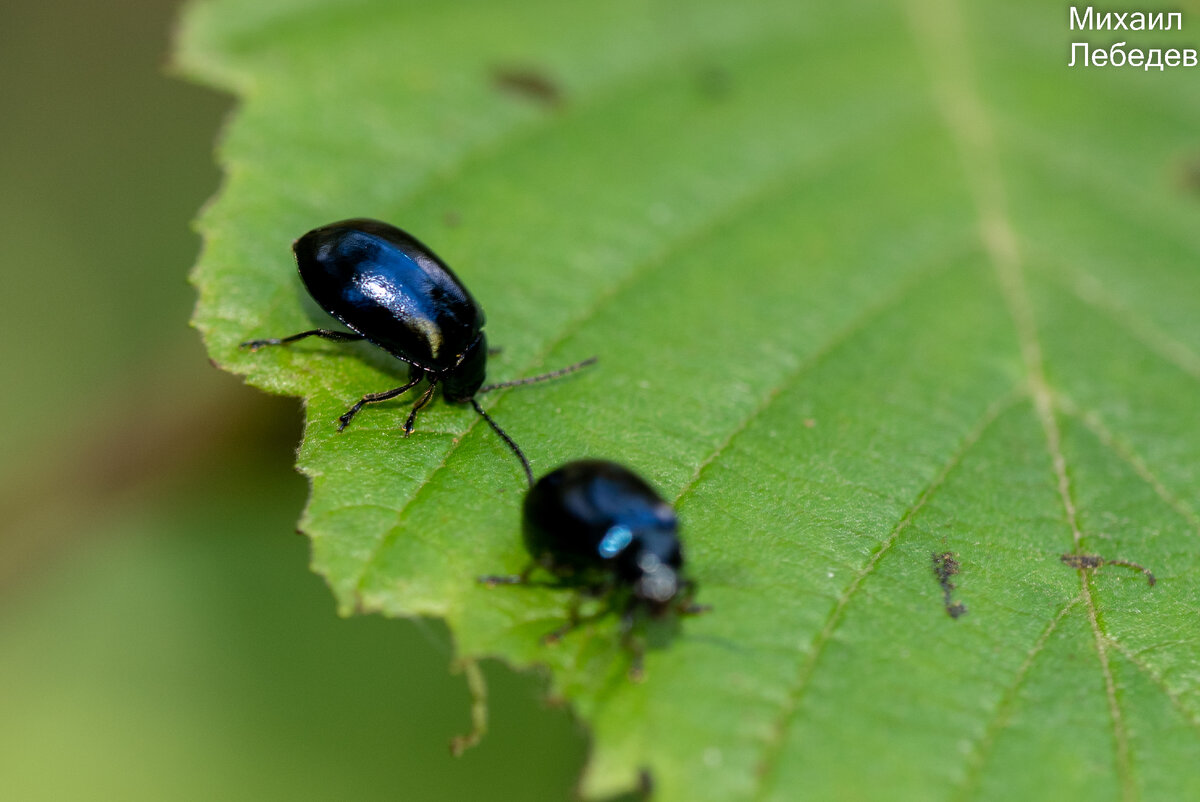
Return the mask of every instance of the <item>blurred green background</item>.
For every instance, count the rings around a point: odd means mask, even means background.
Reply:
[[[436,623],[337,618],[329,590],[307,569],[308,541],[292,533],[307,491],[292,465],[302,415],[296,401],[264,396],[208,365],[197,335],[186,326],[194,295],[184,279],[200,245],[188,222],[220,183],[211,148],[232,101],[164,74],[175,3],[8,2],[0,38],[0,171],[7,334],[0,342],[5,378],[0,503],[0,794],[4,800],[551,799],[568,797],[583,762],[587,741],[566,712],[540,703],[540,680],[490,663],[491,731],[482,744],[455,761],[448,753],[449,738],[468,729],[468,697],[463,679],[447,672],[450,654],[445,628]]]

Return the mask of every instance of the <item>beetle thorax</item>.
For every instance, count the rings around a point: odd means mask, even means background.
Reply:
[[[441,380],[444,397],[453,402],[465,402],[471,399],[483,384],[486,376],[486,365],[488,353],[487,341],[484,333],[480,332],[479,336],[463,355],[461,359],[455,366],[444,373]]]

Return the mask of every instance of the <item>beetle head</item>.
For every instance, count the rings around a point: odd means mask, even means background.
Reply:
[[[488,354],[486,335],[481,331],[479,336],[455,365],[444,373],[441,379],[443,394],[450,401],[460,403],[470,400],[483,384],[486,374],[486,366]]]

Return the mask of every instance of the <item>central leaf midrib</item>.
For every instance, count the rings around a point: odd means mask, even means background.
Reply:
[[[1003,298],[1013,320],[1036,413],[1041,423],[1060,498],[1072,538],[1074,553],[1080,553],[1082,540],[1053,403],[1053,395],[1045,376],[1043,352],[1021,262],[1017,239],[1007,208],[992,126],[974,81],[966,41],[966,28],[955,0],[907,0],[917,47],[928,55],[932,88],[952,140],[959,151],[965,180],[976,205],[981,240],[1001,284]],[[1106,634],[1101,627],[1088,573],[1080,568],[1080,587],[1092,632],[1112,724],[1117,775],[1125,799],[1136,797],[1130,762],[1130,748],[1106,650]]]

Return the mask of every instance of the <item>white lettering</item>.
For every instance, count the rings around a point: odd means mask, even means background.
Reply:
[[[1119,42],[1108,47],[1096,47],[1086,42],[1073,42],[1069,66],[1074,67],[1082,61],[1082,66],[1129,66],[1163,70],[1167,67],[1183,66],[1197,66],[1197,49],[1169,49],[1155,48],[1144,51],[1137,48],[1125,50],[1127,42]],[[1070,30],[1182,30],[1182,12],[1107,11],[1097,12],[1094,6],[1070,6],[1068,20]]]

